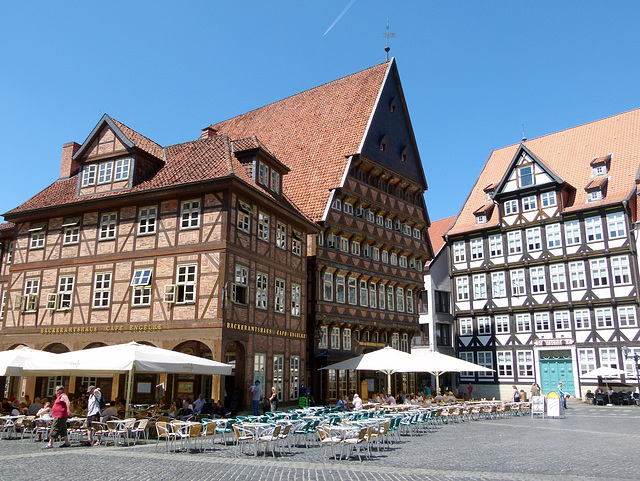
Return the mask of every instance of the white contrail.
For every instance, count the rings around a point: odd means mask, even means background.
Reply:
[[[338,16],[324,33],[323,36],[324,37],[337,23],[345,14],[355,2],[357,0],[351,0],[349,3]]]

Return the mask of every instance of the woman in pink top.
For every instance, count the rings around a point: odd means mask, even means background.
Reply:
[[[68,397],[64,392],[64,386],[56,386],[56,393],[57,397],[51,409],[51,414],[53,418],[48,443],[43,449],[49,449],[53,447],[53,443],[56,438],[61,437],[63,438],[64,442],[60,447],[69,447],[70,445],[67,434],[67,421],[70,411],[70,402]]]

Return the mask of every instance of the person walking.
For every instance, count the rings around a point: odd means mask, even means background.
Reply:
[[[49,436],[48,444],[41,449],[48,449],[53,448],[53,441],[59,437],[62,437],[64,442],[60,447],[70,447],[70,445],[67,434],[67,421],[70,411],[70,402],[68,397],[64,392],[64,386],[56,386],[55,390],[57,397],[53,405],[51,412],[53,419]]]
[[[252,407],[253,415],[258,416],[260,415],[260,404],[262,396],[262,388],[259,380],[256,380],[253,386],[250,386],[249,391],[252,396]]]
[[[534,397],[540,396],[541,394],[540,386],[535,382],[531,384],[531,396]]]
[[[563,391],[563,385],[562,381],[560,381],[557,387],[557,391],[560,396],[562,400],[564,410],[565,409],[567,409],[566,403],[566,399],[570,396],[567,392]]]
[[[271,390],[271,394],[269,398],[270,411],[273,413],[277,412],[278,404],[277,392],[275,386],[272,386]]]
[[[89,395],[88,401],[87,418],[86,424],[87,428],[88,444],[90,446],[94,445],[93,434],[93,423],[100,423],[100,401],[102,396],[100,388],[92,385],[86,390]],[[99,441],[95,441],[95,445],[99,445]]]

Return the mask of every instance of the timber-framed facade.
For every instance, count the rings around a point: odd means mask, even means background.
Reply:
[[[626,375],[616,379],[636,382],[634,367],[623,356],[623,346],[640,353],[640,331],[638,327],[638,268],[636,226],[637,218],[638,142],[640,111],[636,110],[493,152],[447,238],[449,246],[459,357],[495,369],[494,373],[462,373],[460,383],[473,382],[483,397],[508,396],[514,383],[527,392],[533,382],[539,383],[544,393],[555,390],[559,380],[570,394],[581,397],[599,381],[583,375],[601,365],[626,370]]]

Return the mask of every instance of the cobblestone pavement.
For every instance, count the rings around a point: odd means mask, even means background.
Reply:
[[[43,443],[12,440],[0,440],[0,480],[35,480],[49,478],[112,480],[175,480],[192,479],[203,480],[300,481],[371,481],[492,480],[519,481],[531,479],[544,480],[639,480],[638,449],[640,445],[640,407],[599,407],[575,403],[567,412],[566,419],[533,419],[529,416],[469,422],[438,426],[429,433],[413,437],[405,436],[388,451],[374,452],[372,458],[361,461],[324,459],[320,447],[294,448],[293,453],[275,457],[242,455],[234,457],[234,446],[217,445],[214,452],[190,454],[155,451],[155,444],[126,447],[74,447],[66,449],[41,450]]]

